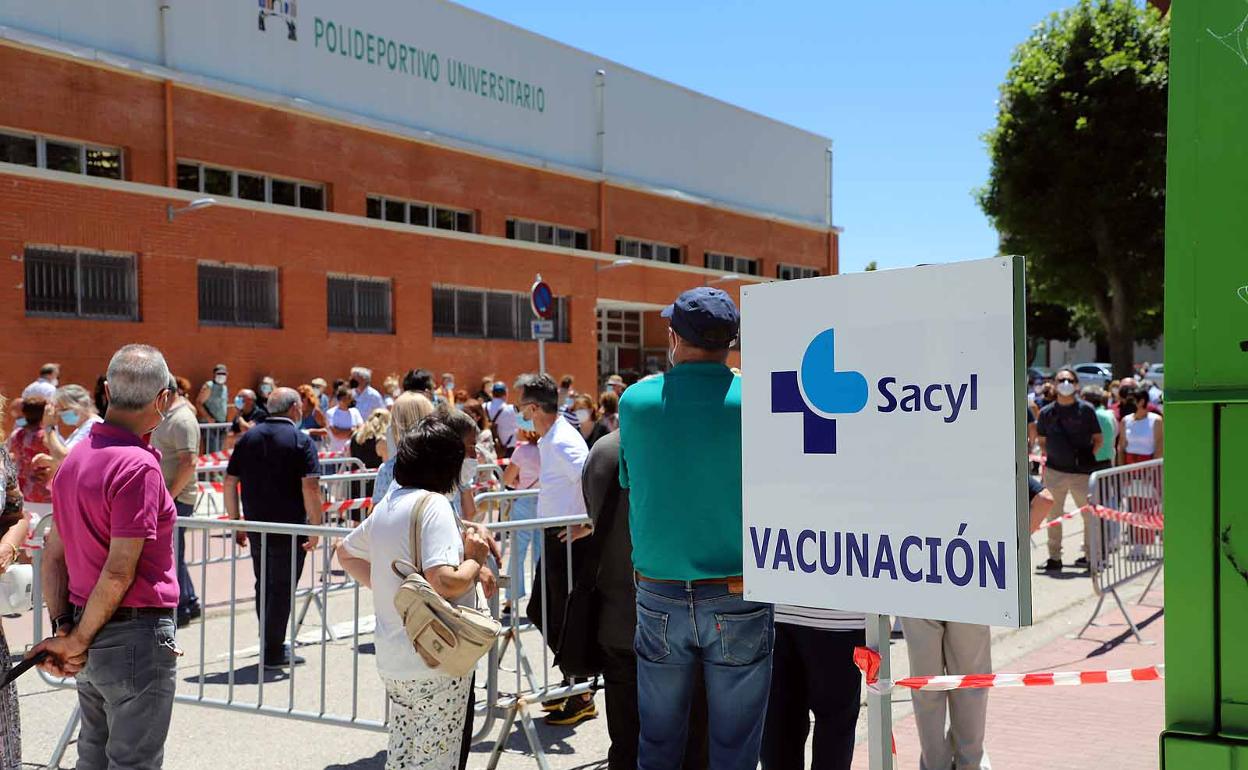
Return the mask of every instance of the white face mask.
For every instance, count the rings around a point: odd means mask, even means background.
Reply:
[[[1073,382],[1063,381],[1057,384],[1056,389],[1059,395],[1066,396],[1070,396],[1074,394],[1077,388]]]
[[[592,416],[590,410],[582,409],[577,409],[574,413],[578,421],[583,424],[589,422]]]
[[[225,385],[227,381],[227,376],[223,374],[219,374],[214,376],[214,383],[221,385]]]
[[[475,481],[479,464],[477,459],[473,458],[465,458],[461,466],[461,472],[459,480],[460,487],[469,488]]]

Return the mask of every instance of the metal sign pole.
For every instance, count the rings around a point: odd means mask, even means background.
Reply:
[[[545,339],[540,337],[538,340],[539,366],[539,374],[546,374]]]
[[[867,698],[869,761],[870,770],[893,770],[891,691],[880,694],[869,692]],[[878,676],[880,680],[891,681],[890,643],[891,623],[889,616],[869,613],[866,617],[866,639],[867,647],[879,653],[880,661]]]

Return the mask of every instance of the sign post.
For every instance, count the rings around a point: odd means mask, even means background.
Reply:
[[[554,339],[554,326],[553,322],[554,304],[554,296],[550,286],[537,274],[531,289],[531,307],[535,316],[539,319],[532,322],[531,333],[538,343],[539,363],[539,374],[546,374],[545,340]]]
[[[889,615],[1012,627],[1031,624],[1027,478],[1023,258],[1011,257],[748,286],[742,289],[743,408],[743,520],[745,596],[755,601],[867,613],[868,643],[881,654],[880,679],[889,679]],[[869,695],[870,756],[872,769],[891,768],[891,694]]]

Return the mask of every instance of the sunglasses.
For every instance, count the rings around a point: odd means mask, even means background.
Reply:
[[[1062,378],[1057,378],[1056,381],[1060,383],[1063,382],[1075,383],[1077,381],[1073,378],[1066,377]]]

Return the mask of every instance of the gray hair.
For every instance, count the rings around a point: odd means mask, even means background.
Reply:
[[[372,375],[371,369],[361,366],[356,366],[351,369],[351,375],[354,377],[360,378],[371,383]]]
[[[114,354],[108,366],[106,378],[109,385],[110,406],[126,410],[139,410],[151,404],[169,385],[171,377],[166,361],[160,351],[154,347],[140,344],[131,344],[122,347]]]
[[[96,411],[92,394],[80,385],[68,384],[58,388],[55,392],[53,400],[54,404],[93,413]]]
[[[521,391],[520,401],[530,400],[540,407],[543,412],[550,414],[558,413],[558,388],[552,378],[546,374],[538,374],[528,373],[520,376],[516,382],[516,388]]]
[[[295,404],[299,403],[301,398],[297,391],[288,387],[276,388],[268,397],[267,402],[267,411],[272,415],[285,415]]]

